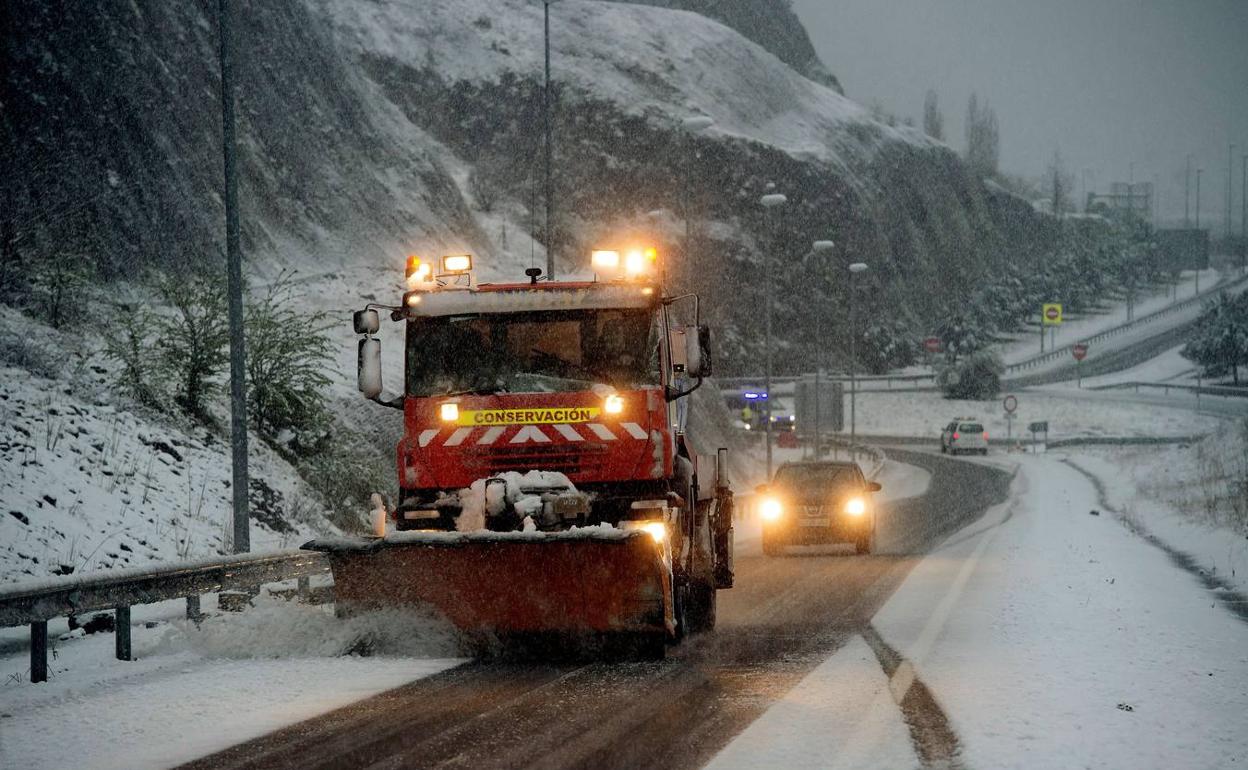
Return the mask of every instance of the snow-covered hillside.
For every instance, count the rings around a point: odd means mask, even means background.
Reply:
[[[641,115],[674,129],[691,112],[705,113],[715,119],[714,134],[736,136],[770,145],[796,156],[807,156],[844,165],[889,140],[926,145],[931,141],[914,128],[889,128],[872,120],[867,110],[830,89],[801,76],[767,51],[725,26],[694,13],[635,5],[568,0],[551,13],[554,76],[581,94],[613,102],[629,114]],[[314,0],[333,21],[340,37],[359,57],[383,57],[417,70],[433,70],[443,80],[496,81],[506,72],[532,77],[542,71],[542,6],[525,0],[426,0],[415,14],[410,3],[393,1],[344,3],[337,0]]]
[[[0,582],[231,553],[231,478],[229,445],[212,431],[184,420],[139,411],[115,390],[112,369],[89,342],[73,338],[65,345],[61,335],[6,310],[0,316],[0,334],[7,351],[21,335],[28,340],[28,368],[0,366]],[[252,551],[296,546],[315,535],[338,531],[326,518],[325,507],[290,465],[253,438],[251,452]]]

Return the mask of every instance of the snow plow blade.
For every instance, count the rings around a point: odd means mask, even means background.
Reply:
[[[661,658],[675,629],[671,575],[660,546],[645,532],[575,530],[561,533],[457,533],[403,532],[376,539],[333,538],[311,541],[302,548],[326,553],[332,567],[336,608],[340,614],[399,607],[433,607],[459,628],[477,655],[515,657]]]

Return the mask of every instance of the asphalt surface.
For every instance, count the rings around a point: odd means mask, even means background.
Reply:
[[[187,768],[366,768],[451,767],[486,768],[690,768],[702,766],[737,734],[854,634],[877,639],[869,621],[927,550],[1007,497],[1011,475],[997,467],[890,449],[889,457],[930,470],[931,482],[926,495],[880,506],[876,554],[860,557],[823,549],[767,559],[747,542],[738,550],[736,588],[720,592],[718,628],[669,649],[667,661],[648,663],[534,663],[474,662],[418,681],[190,763]],[[918,687],[910,705],[901,704],[917,752],[924,764],[945,765],[957,742],[931,697]],[[897,664],[895,652],[876,649],[884,671]]]

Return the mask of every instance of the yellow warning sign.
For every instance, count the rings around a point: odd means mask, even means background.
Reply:
[[[602,409],[598,407],[569,407],[565,408],[538,408],[483,410],[461,410],[456,424],[463,426],[515,425],[544,424],[561,424],[589,422],[597,417]]]
[[[1047,325],[1055,326],[1062,324],[1062,318],[1063,312],[1061,303],[1045,303],[1042,307],[1042,324]]]

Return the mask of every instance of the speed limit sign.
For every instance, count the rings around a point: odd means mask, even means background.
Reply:
[[[1018,404],[1017,399],[1014,395],[1007,395],[1003,401],[1003,409],[1009,414],[1014,413],[1017,409]]]

